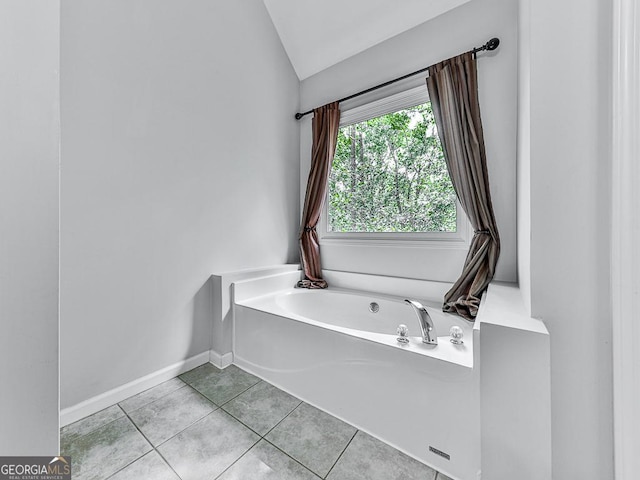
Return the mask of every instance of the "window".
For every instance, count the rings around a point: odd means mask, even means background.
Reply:
[[[411,239],[416,240],[460,240],[467,237],[448,172],[425,85],[342,113],[335,157],[329,181],[323,232],[323,238]]]

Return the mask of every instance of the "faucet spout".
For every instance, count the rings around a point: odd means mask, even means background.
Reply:
[[[405,303],[409,304],[414,310],[418,318],[421,327],[423,343],[437,346],[438,342],[434,324],[426,308],[420,303],[414,300],[404,299]]]

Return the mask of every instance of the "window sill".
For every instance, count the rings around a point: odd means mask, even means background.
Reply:
[[[453,249],[468,250],[469,246],[469,241],[464,234],[447,234],[440,237],[434,236],[425,238],[417,236],[402,238],[397,235],[391,236],[380,236],[373,234],[365,236],[339,235],[328,235],[320,237],[320,245],[343,246],[389,247],[402,248],[441,249]]]

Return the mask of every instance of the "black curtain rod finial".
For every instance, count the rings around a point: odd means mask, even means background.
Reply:
[[[498,39],[494,37],[487,42],[483,45],[475,48],[470,52],[475,55],[477,53],[483,51],[492,51],[497,49],[500,43],[499,37]]]
[[[499,46],[500,42],[499,38],[493,38],[489,40],[485,45],[486,50],[491,51],[495,50]]]
[[[349,96],[343,98],[337,101],[339,103],[348,100],[400,81],[420,73],[427,71],[429,67],[428,67],[383,83]],[[469,52],[475,55],[476,53],[482,51],[492,51],[497,49],[500,43],[499,38],[493,37],[481,47],[477,47]],[[295,119],[298,120],[309,114],[313,113],[314,110],[310,110],[303,113],[295,113]]]

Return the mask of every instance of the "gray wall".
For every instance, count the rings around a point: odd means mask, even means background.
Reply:
[[[388,80],[425,67],[483,44],[495,35],[501,39],[499,51],[479,56],[478,69],[481,107],[493,202],[502,242],[502,250],[496,273],[496,280],[516,281],[516,132],[517,106],[517,3],[510,0],[474,0],[421,25],[377,45],[301,82],[301,108],[305,111]],[[361,245],[339,246],[324,244],[322,248],[323,268],[446,281],[453,281],[459,276],[468,248],[422,248],[402,246],[369,247]],[[301,123],[301,182],[303,195],[307,180],[311,147],[310,114]],[[423,85],[426,74],[416,76],[403,86]],[[342,104],[342,108],[347,109],[365,101],[361,97],[360,101]],[[388,94],[403,87],[397,86],[368,98]]]
[[[212,272],[283,263],[297,258],[296,236],[299,219],[299,133],[293,115],[298,106],[299,84],[262,1],[158,0],[67,0],[62,4],[61,79],[62,111],[61,236],[61,406],[65,408],[211,348],[211,303],[205,299],[205,283]]]
[[[523,171],[518,185],[527,214],[519,215],[519,231],[530,235],[519,244],[524,251],[520,256],[521,285],[530,299],[532,315],[543,320],[551,334],[551,377],[553,479],[613,479],[611,305],[610,283],[611,133],[611,4],[603,0],[574,0],[563,2],[548,0],[521,0],[522,52],[530,60],[521,68],[520,104],[529,106],[520,110],[520,167]]]
[[[0,362],[0,451],[2,455],[58,455],[58,215],[59,173],[59,20],[60,6],[58,0],[5,0],[0,3],[0,313],[0,352],[2,356]]]

